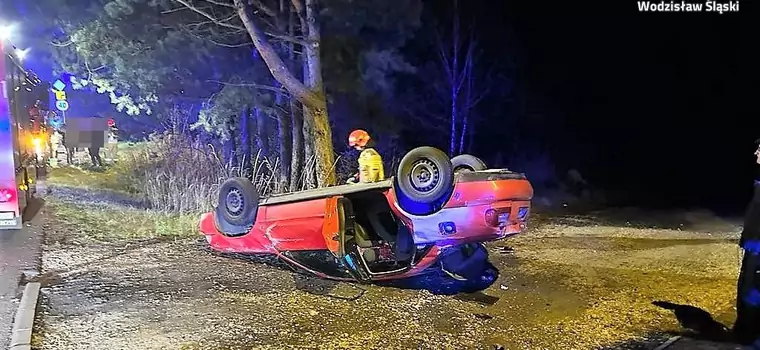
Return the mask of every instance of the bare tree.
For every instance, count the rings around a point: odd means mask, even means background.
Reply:
[[[463,35],[458,10],[459,0],[453,0],[454,5],[452,10],[454,15],[451,26],[451,32],[448,43],[439,33],[437,43],[439,58],[439,64],[445,77],[445,88],[439,91],[443,100],[447,100],[449,104],[449,119],[450,125],[449,151],[450,157],[465,151],[465,141],[471,128],[474,107],[486,96],[486,90],[478,90],[475,80],[476,42],[474,36],[474,31],[470,30],[468,35]]]
[[[303,106],[304,115],[303,124],[305,141],[304,145],[306,156],[313,154],[316,159],[316,177],[318,186],[325,186],[334,184],[336,180],[334,168],[334,154],[325,93],[322,78],[320,53],[321,39],[318,17],[318,0],[291,0],[286,12],[294,11],[299,19],[301,36],[283,32],[282,28],[272,24],[281,21],[287,21],[287,14],[276,9],[284,9],[278,0],[267,1],[263,0],[174,0],[197,14],[210,24],[232,31],[237,31],[246,33],[274,78]],[[271,43],[270,39],[302,46],[304,59],[303,81],[294,73]]]

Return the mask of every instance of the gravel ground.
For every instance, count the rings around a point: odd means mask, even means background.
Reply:
[[[711,313],[719,323],[730,324],[734,316],[733,302],[739,255],[734,225],[716,219],[699,218],[700,230],[690,230],[688,220],[669,228],[603,220],[597,217],[566,217],[535,220],[535,228],[524,235],[488,245],[492,262],[501,272],[495,284],[480,293],[445,296],[422,289],[364,286],[326,281],[294,273],[276,265],[210,253],[198,238],[174,238],[163,234],[151,239],[92,240],[84,226],[55,216],[56,205],[52,207],[43,253],[43,298],[34,340],[36,349],[270,349],[292,348],[315,349],[350,348],[375,349],[605,349],[649,349],[683,330],[673,312],[651,304],[657,300],[698,307]],[[55,190],[51,199],[59,208],[76,205],[72,200],[86,195]],[[120,205],[120,200],[109,199],[111,205]]]

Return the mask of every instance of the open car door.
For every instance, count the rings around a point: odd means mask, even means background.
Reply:
[[[341,196],[333,196],[326,199],[325,216],[322,233],[328,248],[335,256],[336,258],[348,268],[352,276],[361,282],[366,282],[370,281],[370,276],[359,260],[360,258],[356,249],[354,240],[355,234],[355,222],[353,208],[349,199]]]

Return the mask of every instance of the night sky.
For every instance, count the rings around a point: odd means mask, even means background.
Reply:
[[[640,13],[635,1],[562,2],[461,0],[462,17],[472,18],[479,34],[479,43],[489,64],[513,67],[517,108],[508,111],[490,110],[487,117],[489,128],[477,134],[480,141],[474,152],[486,159],[501,149],[499,140],[511,135],[505,118],[518,118],[529,126],[522,134],[549,148],[558,165],[577,168],[592,184],[628,193],[629,204],[660,206],[706,206],[716,209],[739,210],[746,205],[757,170],[753,158],[754,141],[760,137],[760,115],[757,108],[759,55],[750,47],[757,45],[758,21],[751,23],[757,13],[751,2],[743,1],[739,13]],[[430,15],[444,17],[449,11],[449,1],[425,0]]]
[[[718,210],[735,210],[746,206],[755,174],[753,142],[760,137],[760,115],[754,97],[758,96],[757,56],[750,48],[751,33],[760,33],[757,24],[749,23],[756,13],[749,2],[741,2],[740,13],[639,13],[635,0],[612,2],[558,2],[514,1],[510,2],[464,1],[474,13],[480,32],[489,32],[480,41],[487,41],[491,60],[510,59],[516,61],[518,82],[527,104],[522,117],[543,119],[532,134],[543,136],[566,164],[576,166],[592,183],[628,192],[632,204],[660,206],[708,206]]]

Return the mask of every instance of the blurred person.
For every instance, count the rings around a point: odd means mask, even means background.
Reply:
[[[754,180],[754,193],[746,211],[743,229],[741,233],[740,245],[743,250],[743,256],[737,286],[737,299],[736,303],[737,317],[733,327],[734,336],[739,343],[746,345],[754,343],[760,346],[760,218],[760,180]],[[756,158],[756,163],[760,165],[760,138],[755,142],[756,146],[754,154]]]
[[[106,135],[102,134],[98,135],[93,135],[91,144],[88,150],[93,166],[98,167],[103,167],[103,161],[100,155],[100,151],[104,146],[104,136]],[[96,138],[95,136],[100,136]]]
[[[65,123],[60,126],[59,132],[61,137],[61,142],[64,147],[66,151],[66,159],[67,165],[73,165],[73,161],[75,149],[74,148],[69,146],[67,142],[66,135],[67,131],[66,130],[66,125]]]
[[[349,138],[349,146],[361,152],[358,159],[358,173],[349,178],[347,183],[371,183],[381,181],[385,179],[382,159],[379,153],[374,149],[375,145],[374,141],[371,137],[365,130],[357,129],[350,133]]]
[[[107,142],[107,155],[106,160],[110,160],[115,162],[117,157],[118,143],[118,129],[113,119],[109,119],[108,123],[109,127],[108,137]]]

